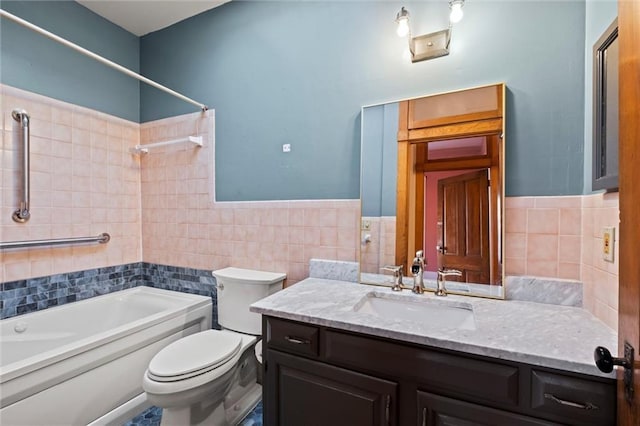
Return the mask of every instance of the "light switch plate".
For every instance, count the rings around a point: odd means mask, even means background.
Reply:
[[[614,262],[615,235],[615,227],[602,227],[602,255],[604,260],[608,262]]]

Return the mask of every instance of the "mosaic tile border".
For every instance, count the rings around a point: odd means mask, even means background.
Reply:
[[[140,262],[67,273],[10,282],[0,283],[0,320],[61,305],[141,285],[207,296],[211,297],[213,302],[213,323],[215,328],[219,328],[217,322],[217,305],[216,282],[210,271]]]
[[[23,280],[8,282],[0,284],[0,319],[3,319],[97,296],[141,285],[142,271],[140,262],[60,274]]]
[[[217,310],[217,298],[216,281],[210,270],[202,270],[191,268],[179,267],[141,262],[142,274],[142,278],[144,285],[167,290],[171,290],[200,295],[211,297],[213,305],[212,324],[214,328],[219,328]]]

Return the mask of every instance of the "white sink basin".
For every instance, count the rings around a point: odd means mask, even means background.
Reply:
[[[458,302],[448,302],[424,298],[423,300],[418,300],[401,296],[392,296],[382,293],[371,292],[361,299],[354,307],[355,312],[368,314],[387,319],[394,319],[410,321],[417,323],[428,323],[438,327],[476,330],[473,308],[470,304]]]

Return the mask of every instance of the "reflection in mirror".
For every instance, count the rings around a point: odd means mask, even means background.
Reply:
[[[437,270],[452,269],[461,271],[461,277],[447,277],[448,292],[498,298],[504,298],[502,254],[502,210],[504,147],[503,110],[504,84],[365,107],[362,111],[362,129],[361,198],[362,202],[361,257],[361,283],[392,286],[393,278],[384,274],[383,267],[391,265],[403,265],[405,286],[412,286],[411,263],[417,250],[423,250],[425,259],[424,282],[428,291],[436,288]]]

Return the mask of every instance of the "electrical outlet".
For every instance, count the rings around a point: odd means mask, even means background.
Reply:
[[[604,260],[608,262],[614,262],[615,235],[615,227],[602,227],[602,240],[603,238],[602,247],[602,255]]]
[[[370,230],[371,226],[371,222],[368,220],[362,220],[361,226],[361,230]]]
[[[282,151],[285,153],[287,153],[291,151],[291,144],[283,144],[282,147]]]

